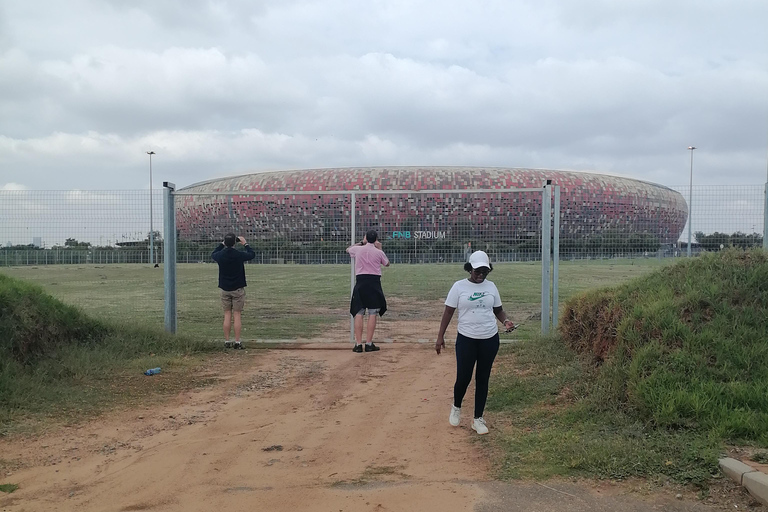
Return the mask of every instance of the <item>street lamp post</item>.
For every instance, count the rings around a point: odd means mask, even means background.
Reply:
[[[693,162],[693,151],[698,148],[690,146],[686,149],[690,150],[690,169],[689,192],[689,200],[688,207],[689,211],[688,218],[688,238],[687,253],[687,257],[691,257],[692,231],[692,184]]]
[[[149,234],[150,250],[149,252],[150,264],[154,263],[154,247],[153,212],[153,208],[152,201],[153,197],[152,178],[152,156],[156,153],[153,151],[146,152],[149,156],[149,172],[150,176],[149,189],[150,193],[149,197],[150,209],[150,232]]]

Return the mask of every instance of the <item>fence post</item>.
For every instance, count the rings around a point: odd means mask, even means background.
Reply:
[[[164,308],[165,330],[174,334],[177,332],[177,312],[176,281],[176,231],[174,197],[175,184],[168,182],[164,182],[163,207],[164,205],[164,256]]]
[[[763,248],[768,251],[768,180],[765,185],[764,196],[764,218],[763,241]]]
[[[560,224],[560,185],[554,185],[554,199],[553,248],[553,268],[552,285],[553,289],[552,296],[552,326],[553,330],[557,330],[558,322],[559,298],[559,246]]]
[[[551,203],[552,199],[551,180],[547,180],[543,187],[542,196],[542,228],[541,232],[542,240],[541,248],[542,266],[541,295],[541,330],[543,336],[549,334],[550,320],[550,280],[551,250]]]

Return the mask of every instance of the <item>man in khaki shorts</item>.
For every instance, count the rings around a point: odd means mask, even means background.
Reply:
[[[225,347],[242,348],[240,337],[242,328],[241,315],[245,302],[245,291],[246,283],[244,262],[255,258],[255,253],[242,236],[236,237],[235,233],[227,233],[222,243],[212,252],[211,257],[218,263],[219,269],[218,285],[221,290],[221,301],[224,312],[223,328],[225,340]],[[234,323],[235,341],[233,346],[230,341],[231,324]],[[233,248],[237,240],[243,245],[244,251]]]

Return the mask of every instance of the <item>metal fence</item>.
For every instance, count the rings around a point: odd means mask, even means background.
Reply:
[[[376,230],[385,246],[390,262],[396,264],[436,264],[463,263],[474,250],[483,249],[497,263],[548,259],[550,252],[541,240],[550,241],[548,236],[542,237],[542,207],[549,213],[553,199],[553,186],[536,189],[432,190],[408,191],[323,191],[303,192],[289,191],[253,192],[235,191],[197,192],[166,190],[165,218],[170,221],[164,229],[176,231],[176,249],[166,251],[166,258],[173,254],[177,263],[180,252],[202,257],[229,232],[244,236],[256,254],[255,263],[302,264],[350,263],[344,249],[362,239],[368,229]],[[167,299],[166,328],[176,330],[176,282],[174,265],[167,265],[166,281]],[[542,290],[542,310],[549,311],[549,274],[543,271]],[[432,282],[423,275],[419,285],[424,290],[445,288],[445,282]],[[542,330],[549,329],[549,315],[542,315]],[[397,289],[389,291],[393,300],[398,300]],[[354,272],[351,268],[350,291],[354,285]],[[404,322],[402,332],[410,329]]]
[[[150,263],[150,252],[158,263],[162,262],[164,241],[162,190],[152,193],[154,218],[150,218],[150,193],[146,191],[0,191],[0,266],[72,264]],[[540,198],[535,191],[511,200],[499,195],[458,193],[451,197],[437,194],[407,194],[396,201],[384,193],[359,193],[356,231],[376,226],[389,244],[392,260],[401,263],[430,263],[463,261],[473,244],[495,252],[500,261],[536,261],[540,259]],[[586,211],[570,219],[567,191],[563,191],[563,218],[560,233],[560,255],[562,259],[666,256],[685,256],[690,225],[693,252],[763,244],[765,198],[764,185],[673,187],[692,206],[689,220],[670,230],[659,215],[638,216],[632,206],[616,208],[605,198],[595,197],[592,203],[580,205]],[[227,226],[248,236],[258,255],[254,263],[347,264],[343,251],[349,240],[349,214],[341,197],[285,194],[249,200],[246,195],[227,199],[223,205],[211,200],[206,213],[205,200],[179,197],[177,261],[181,263],[209,262],[210,244],[218,241]],[[149,231],[155,232],[155,251],[150,251]],[[621,216],[630,217],[623,225],[616,220]],[[574,233],[574,226],[584,228]]]
[[[150,191],[0,191],[0,264],[11,265],[80,264],[91,263],[150,263],[149,232],[154,230],[159,237],[155,249],[160,248],[162,243],[162,194],[159,190],[152,194],[154,218],[150,215]]]
[[[102,266],[119,265],[165,266],[167,236],[173,231],[173,260],[180,264],[211,263],[210,252],[229,230],[246,237],[258,255],[252,264],[317,266],[350,264],[344,248],[370,228],[377,229],[394,264],[460,264],[475,249],[487,250],[494,262],[539,262],[548,251],[544,245],[551,237],[542,235],[542,193],[538,191],[491,190],[475,191],[356,191],[354,201],[350,192],[326,193],[269,192],[209,195],[176,193],[173,220],[164,214],[163,191],[123,191],[0,191],[0,267],[52,267],[56,265]],[[764,245],[766,201],[764,185],[740,186],[676,187],[672,189],[680,198],[666,205],[651,200],[608,193],[574,199],[567,190],[561,190],[561,205],[551,213],[561,217],[551,241],[558,240],[556,261],[588,259],[663,258],[686,257],[688,249],[688,232],[690,224],[692,254],[730,247],[750,247]],[[163,314],[163,294],[135,307],[153,308]],[[424,291],[443,293],[445,282],[419,282]],[[542,310],[547,310],[543,290],[549,265],[542,269]],[[104,282],[82,282],[83,287],[102,285]],[[171,219],[176,226],[171,232],[166,227]],[[152,231],[155,247],[149,244]]]

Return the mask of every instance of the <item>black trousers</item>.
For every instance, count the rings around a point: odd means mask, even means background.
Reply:
[[[473,339],[458,333],[455,348],[457,363],[457,376],[454,388],[454,406],[460,407],[472,377],[473,370],[476,363],[475,378],[475,399],[474,418],[482,417],[487,399],[489,384],[489,379],[493,363],[498,352],[500,344],[498,333],[487,339]]]

